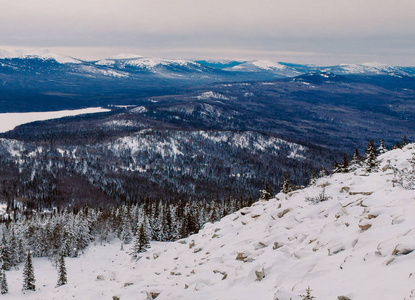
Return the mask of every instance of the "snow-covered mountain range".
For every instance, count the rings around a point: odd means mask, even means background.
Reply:
[[[317,299],[352,299],[356,300],[379,299],[410,299],[414,297],[415,226],[415,144],[410,144],[405,147],[387,152],[378,158],[379,167],[377,171],[369,173],[360,167],[349,173],[340,173],[320,178],[309,187],[286,194],[280,193],[268,201],[259,201],[252,206],[236,212],[215,223],[207,223],[199,233],[175,242],[155,243],[134,262],[128,255],[129,249],[120,252],[118,243],[91,246],[82,257],[68,259],[68,285],[57,288],[47,278],[56,272],[47,259],[35,259],[35,271],[41,287],[37,291],[24,294],[14,286],[20,286],[21,270],[8,271],[10,291],[3,299],[71,299],[75,298],[90,299],[102,298],[125,299],[241,299],[298,299],[310,286],[312,295]]]
[[[191,73],[201,73],[207,76],[230,74],[250,73],[255,74],[262,73],[270,78],[277,78],[292,77],[312,72],[324,71],[342,75],[348,74],[369,75],[415,75],[415,68],[407,67],[397,67],[379,63],[345,64],[330,66],[302,65],[285,63],[272,60],[252,60],[248,61],[226,60],[201,60],[197,61],[146,57],[135,54],[121,54],[111,57],[95,61],[87,61],[53,53],[45,49],[23,49],[14,51],[0,50],[0,72],[2,67],[6,67],[10,60],[19,60],[21,65],[30,60],[53,61],[63,65],[70,64],[86,65],[78,70],[79,71],[96,74],[91,66],[125,71],[127,76],[131,73],[140,72],[148,72],[167,77],[179,77]],[[107,76],[113,76],[114,72],[100,72]]]

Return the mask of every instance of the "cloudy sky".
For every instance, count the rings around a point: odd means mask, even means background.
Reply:
[[[399,65],[415,65],[415,0],[137,0],[0,0],[0,49],[25,48],[46,48],[59,53],[87,59],[101,58],[121,53],[133,53],[149,56],[158,56],[172,58],[199,58],[216,59],[227,58],[250,59],[269,59],[280,61],[321,64],[356,63],[375,61]]]

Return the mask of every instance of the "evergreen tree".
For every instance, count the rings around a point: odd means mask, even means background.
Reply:
[[[138,228],[138,232],[136,237],[132,251],[132,255],[136,258],[139,253],[146,252],[149,247],[150,249],[150,245],[149,240],[145,231],[144,226],[142,223]]]
[[[404,136],[403,139],[401,146],[403,147],[407,145],[408,143],[406,136]]]
[[[341,169],[338,163],[336,162],[338,161],[335,161],[332,168],[332,174],[337,173],[338,173],[342,170]]]
[[[369,140],[369,142],[367,148],[364,162],[366,171],[371,172],[372,172],[376,169],[377,165],[377,153],[373,140]]]
[[[348,161],[347,156],[348,155],[344,154],[343,161],[340,167],[340,171],[343,173],[347,173],[349,170],[349,165]]]
[[[315,184],[318,178],[317,177],[316,171],[314,170],[312,170],[311,179],[310,177],[309,186],[310,186]]]
[[[402,148],[399,142],[397,142],[395,146],[395,149],[401,149]]]
[[[356,167],[360,166],[361,164],[361,158],[359,154],[358,150],[356,147],[354,154],[350,163],[351,166]]]
[[[291,183],[290,182],[289,175],[286,173],[284,176],[284,180],[282,185],[281,188],[281,192],[284,193],[288,193],[292,191]]]
[[[29,249],[26,259],[25,265],[23,271],[23,290],[30,290],[35,291],[35,279],[31,253]]]
[[[251,195],[249,195],[247,201],[246,205],[249,207],[252,206],[253,202],[254,203],[252,198]]]
[[[67,284],[67,274],[64,257],[63,254],[61,254],[58,263],[58,279],[57,286],[61,286]]]
[[[6,270],[10,270],[12,265],[12,250],[8,241],[6,238],[6,233],[4,230],[1,242],[1,252],[2,264],[2,268]]]
[[[319,171],[318,176],[320,178],[325,177],[327,174],[327,172],[325,168],[321,167]]]
[[[264,188],[263,190],[260,190],[260,200],[264,200],[268,201],[269,200],[273,197],[273,193],[272,189],[270,189],[267,181],[265,181]]]
[[[387,148],[386,148],[384,143],[384,139],[381,139],[380,145],[378,149],[377,149],[379,154],[382,154],[387,152]]]
[[[8,293],[8,287],[6,275],[5,271],[2,267],[0,270],[0,290],[1,294],[5,294]]]

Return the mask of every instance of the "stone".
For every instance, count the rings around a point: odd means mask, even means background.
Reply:
[[[236,259],[237,260],[241,261],[245,261],[248,257],[246,254],[242,253],[238,253]]]
[[[265,278],[265,273],[263,267],[262,270],[258,271],[255,271],[255,274],[257,278],[256,280],[258,281],[262,281],[263,278]]]

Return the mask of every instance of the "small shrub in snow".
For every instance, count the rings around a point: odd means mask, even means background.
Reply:
[[[309,286],[306,290],[306,294],[305,295],[301,295],[299,296],[301,300],[310,300],[315,299],[315,297],[311,295],[311,291],[312,291],[310,287]]]
[[[315,204],[329,200],[332,197],[327,196],[325,192],[325,188],[324,187],[322,191],[319,195],[315,197],[306,197],[306,199],[305,200],[314,204]]]

